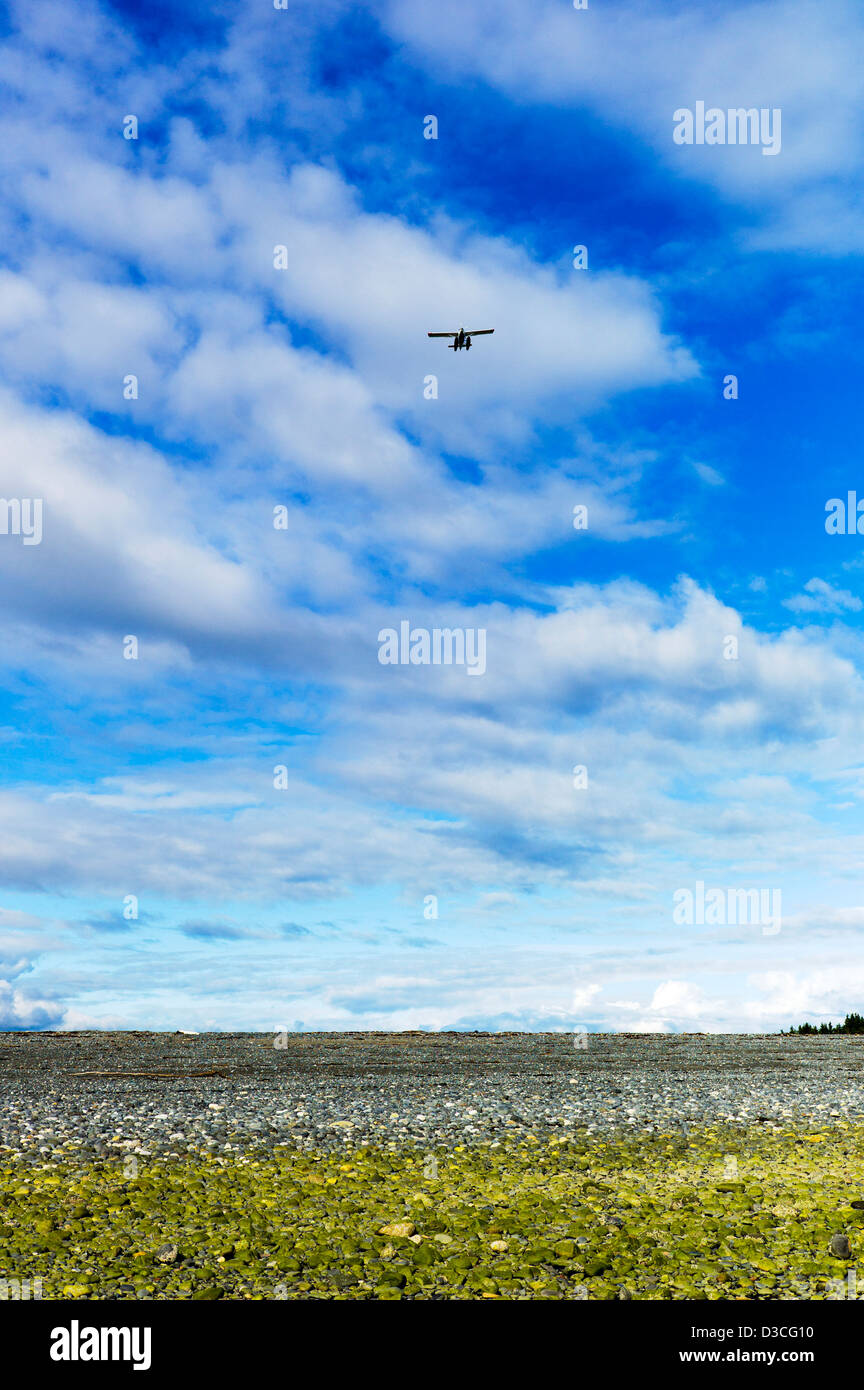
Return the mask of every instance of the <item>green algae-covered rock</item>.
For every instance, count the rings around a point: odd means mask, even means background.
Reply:
[[[43,1297],[183,1299],[601,1299],[824,1299],[846,1258],[832,1237],[847,1232],[852,1250],[864,1216],[864,1131],[846,1125],[802,1140],[795,1132],[726,1131],[718,1127],[692,1131],[687,1142],[631,1136],[489,1144],[438,1152],[438,1178],[424,1178],[425,1154],[379,1151],[369,1146],[319,1154],[282,1147],[216,1158],[209,1155],[143,1160],[137,1179],[126,1179],[119,1161],[19,1161],[6,1154],[0,1169],[0,1267],[43,1279]],[[730,1154],[738,1164],[734,1179],[728,1176]]]

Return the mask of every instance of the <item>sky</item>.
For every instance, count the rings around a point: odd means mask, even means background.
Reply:
[[[10,5],[0,32],[0,599],[3,621],[0,818],[0,1029],[546,1029],[558,1031],[775,1031],[805,1020],[838,1020],[864,1003],[863,536],[829,532],[833,500],[864,493],[860,438],[864,13],[856,1],[629,0],[426,0],[101,3]],[[774,112],[780,145],[676,142],[676,115],[698,105]],[[382,633],[483,633],[483,663],[382,662]],[[460,353],[425,335],[462,326],[496,330]]]

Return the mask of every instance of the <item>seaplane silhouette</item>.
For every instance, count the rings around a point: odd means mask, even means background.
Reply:
[[[447,346],[458,352],[463,346],[466,350],[470,350],[472,337],[491,334],[496,330],[466,330],[461,326],[458,332],[442,333],[430,332],[426,335],[431,338],[450,338],[455,340]]]

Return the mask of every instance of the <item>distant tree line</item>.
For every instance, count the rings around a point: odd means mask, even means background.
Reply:
[[[816,1025],[805,1022],[797,1028],[793,1026],[790,1030],[791,1034],[807,1035],[822,1034],[864,1034],[864,1017],[856,1011],[848,1014],[842,1024],[823,1023]]]

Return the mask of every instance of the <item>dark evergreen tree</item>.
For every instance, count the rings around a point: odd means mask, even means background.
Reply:
[[[805,1035],[848,1034],[864,1034],[864,1016],[856,1012],[852,1012],[847,1014],[842,1024],[822,1023],[817,1027],[807,1022],[790,1029],[790,1034]]]

